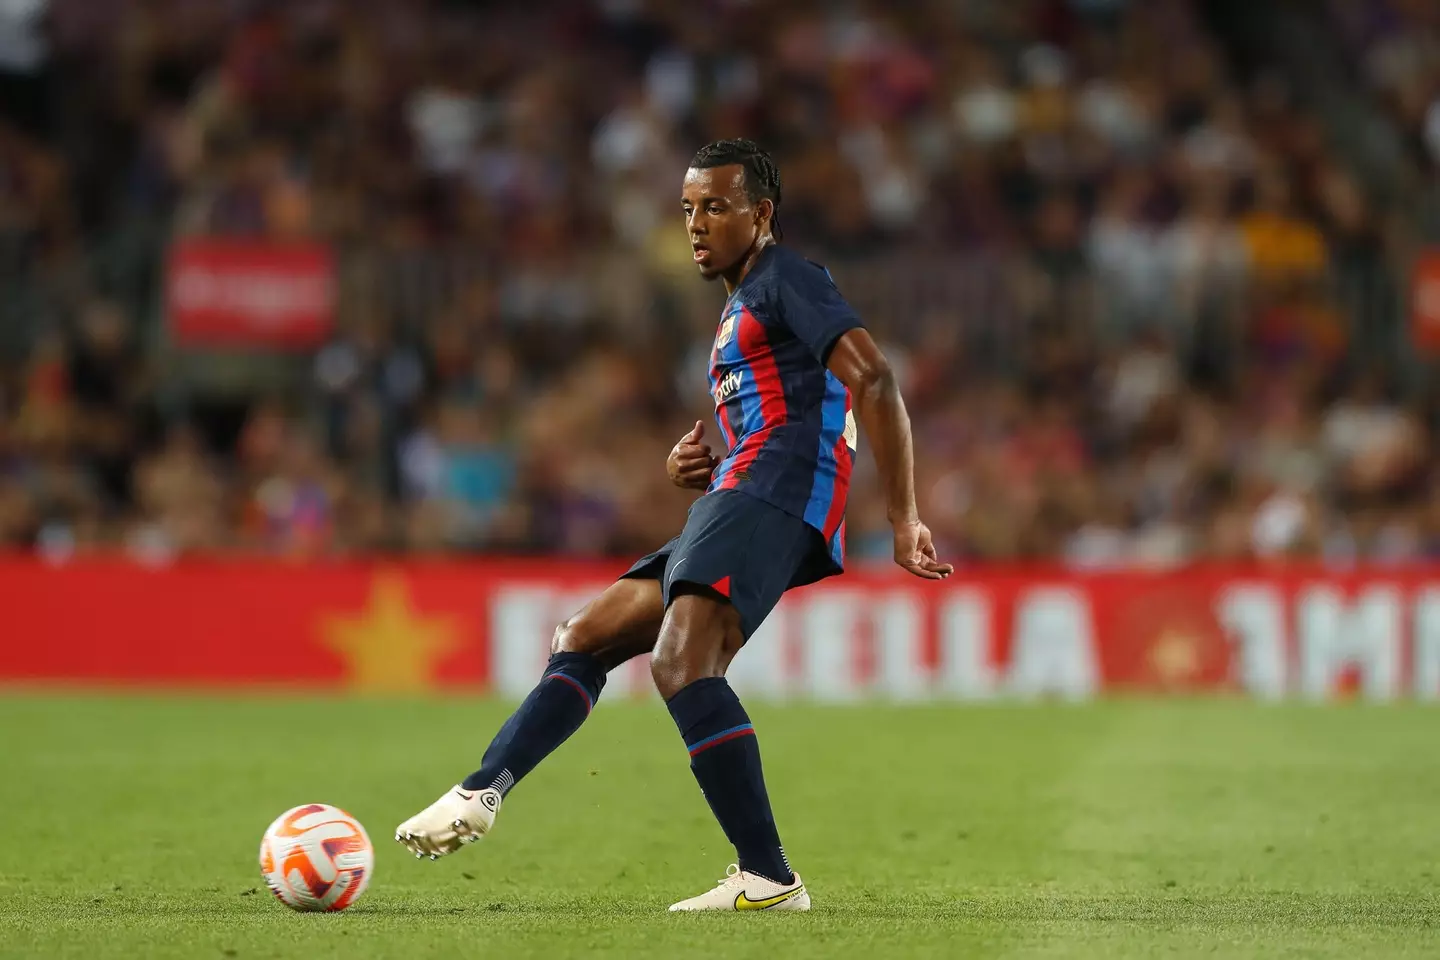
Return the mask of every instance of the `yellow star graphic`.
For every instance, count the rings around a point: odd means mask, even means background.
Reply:
[[[430,689],[433,668],[440,659],[458,646],[458,629],[453,618],[424,615],[413,607],[408,587],[403,576],[393,572],[376,574],[365,609],[355,616],[328,616],[321,625],[324,644],[345,658],[351,687],[365,692],[410,693]]]
[[[1149,659],[1164,683],[1182,682],[1193,677],[1200,667],[1199,640],[1191,634],[1174,628],[1166,628],[1152,646]]]

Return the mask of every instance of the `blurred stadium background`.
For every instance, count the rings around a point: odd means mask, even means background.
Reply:
[[[0,284],[0,464],[0,543],[44,554],[337,556],[385,552],[630,557],[669,537],[688,503],[663,478],[663,454],[695,418],[710,420],[700,363],[712,336],[717,291],[695,281],[675,203],[685,160],[709,138],[746,133],[769,145],[782,163],[789,239],[831,269],[902,366],[920,451],[922,506],[946,554],[960,562],[1053,559],[1084,566],[1298,555],[1339,562],[1420,560],[1440,551],[1440,493],[1429,465],[1440,400],[1429,371],[1440,323],[1428,243],[1440,240],[1440,13],[1426,0],[1295,2],[1056,0],[865,3],[585,0],[540,3],[13,0],[0,7]],[[885,559],[890,544],[868,469],[858,478],[849,523],[852,554]]]
[[[1440,2],[1422,0],[0,0],[0,753],[0,958],[128,956],[712,956],[719,935],[737,956],[1436,957],[1440,918],[1433,877],[1437,723],[1427,706],[1256,705],[1246,700],[1440,699],[1440,387]],[[622,704],[652,691],[644,658],[613,674],[598,718],[527,782],[481,853],[425,865],[402,861],[386,831],[479,757],[485,738],[538,675],[554,624],[681,525],[690,498],[665,480],[664,455],[696,419],[713,422],[703,378],[720,296],[696,278],[677,205],[685,161],[702,142],[738,134],[761,140],[781,163],[787,240],[827,265],[897,365],[915,426],[921,511],[958,576],[933,586],[897,574],[864,437],[848,517],[852,573],[789,596],[733,668],[764,737],[775,809],[820,908],[795,924],[675,925],[654,909],[723,872],[728,852],[695,791],[664,710]],[[380,878],[340,926],[302,921],[256,894],[254,843],[276,813],[315,799],[350,809],[378,841]],[[1140,691],[1111,703],[1032,704]],[[1026,700],[955,709],[925,701]],[[865,704],[838,711],[781,699]]]
[[[0,7],[0,526],[17,622],[57,637],[167,609],[123,662],[80,668],[43,644],[9,675],[221,679],[235,667],[173,667],[199,623],[211,649],[305,647],[316,660],[296,677],[371,673],[373,686],[502,680],[523,691],[553,619],[681,525],[689,497],[665,481],[664,453],[694,420],[712,417],[702,379],[718,294],[695,278],[675,204],[678,178],[697,144],[742,132],[769,144],[783,165],[788,239],[826,263],[896,360],[916,427],[921,510],[970,589],[894,593],[884,580],[890,541],[868,456],[860,458],[847,527],[853,566],[877,572],[814,591],[771,626],[779,652],[757,677],[812,675],[807,687],[843,691],[875,681],[899,691],[996,689],[990,670],[1033,648],[1070,666],[1036,666],[1034,685],[1084,694],[1116,681],[1212,684],[1228,676],[1253,689],[1440,693],[1440,621],[1431,615],[1426,566],[1440,551],[1440,478],[1432,456],[1440,409],[1432,362],[1440,341],[1440,157],[1440,9],[1428,1],[940,0],[907,3],[588,0],[545,2],[10,0]],[[371,658],[412,659],[410,668],[347,666],[319,623],[334,613],[382,624]],[[216,625],[206,606],[248,589],[253,577],[278,581],[252,616]],[[196,576],[194,619],[182,629],[173,581],[137,570]],[[426,608],[462,621],[426,646]],[[77,593],[116,598],[107,615],[70,601]],[[535,565],[519,588],[503,578],[519,557]],[[247,565],[201,576],[195,564],[219,558]]]

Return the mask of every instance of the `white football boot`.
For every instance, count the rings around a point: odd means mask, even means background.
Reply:
[[[695,911],[744,911],[748,910],[809,911],[811,903],[806,887],[797,872],[789,885],[783,885],[754,874],[743,871],[735,863],[727,868],[726,877],[714,888],[700,895],[674,904],[668,909],[672,912]]]
[[[405,821],[396,828],[395,839],[420,858],[427,856],[433,860],[456,851],[465,845],[480,839],[492,829],[502,802],[501,792],[492,788],[471,791],[457,785],[424,810]]]

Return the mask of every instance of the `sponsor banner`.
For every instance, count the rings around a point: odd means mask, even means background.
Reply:
[[[1416,257],[1412,271],[1410,297],[1411,304],[1410,321],[1412,340],[1417,350],[1432,355],[1440,353],[1440,250],[1433,249],[1422,252]]]
[[[1337,574],[1316,570],[1255,573],[1224,569],[1079,575],[1038,571],[967,572],[939,585],[894,575],[854,574],[790,593],[736,660],[731,679],[746,696],[834,701],[1023,698],[1083,699],[1107,692],[1234,692],[1261,698],[1440,698],[1440,568]],[[0,561],[0,681],[193,686],[295,685],[375,692],[482,689],[523,696],[541,671],[556,625],[605,587],[623,566],[545,561],[327,565],[268,563],[189,563],[157,569],[116,562],[83,562],[59,567],[18,559]],[[651,695],[647,663],[643,657],[613,672],[605,698]]]
[[[304,350],[321,345],[331,332],[336,294],[335,268],[329,248],[312,243],[278,244],[241,240],[206,238],[182,240],[171,247],[166,286],[166,310],[172,338],[181,346],[233,346],[249,348]]]

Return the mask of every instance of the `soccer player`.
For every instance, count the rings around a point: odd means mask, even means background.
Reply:
[[[750,140],[725,140],[698,151],[684,177],[681,205],[700,276],[723,281],[727,295],[713,347],[708,375],[726,455],[714,457],[699,423],[674,446],[667,460],[668,475],[677,486],[706,491],[693,505],[681,535],[633,565],[626,574],[555,631],[549,662],[538,685],[495,735],[478,770],[397,829],[396,838],[418,856],[444,856],[489,833],[508,791],[582,725],[602,691],[607,672],[638,655],[650,654],[653,679],[681,734],[700,788],[738,857],[720,885],[670,910],[807,910],[810,896],[784,854],[764,783],[756,731],[725,676],[729,663],[786,591],[842,572],[846,496],[856,450],[855,416],[863,424],[884,488],[897,563],[918,578],[943,579],[953,568],[938,561],[929,530],[918,517],[914,493],[912,444],[908,417],[891,368],[824,268],[779,245],[780,174],[770,156]]]

